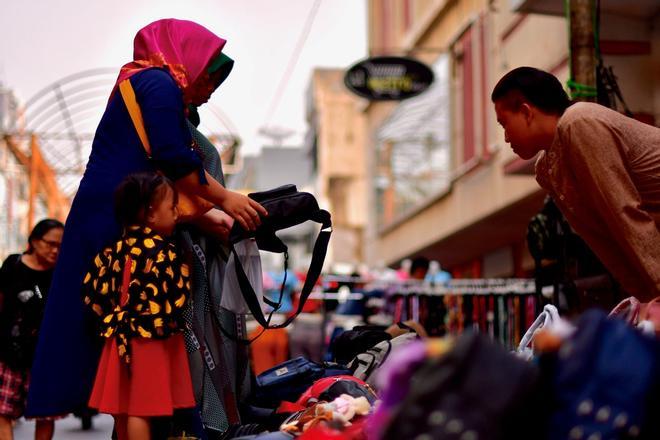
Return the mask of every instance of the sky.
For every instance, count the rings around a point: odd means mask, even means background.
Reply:
[[[171,17],[196,21],[228,41],[223,51],[236,61],[230,76],[210,99],[228,118],[242,140],[243,153],[254,153],[269,141],[257,133],[266,124],[293,130],[295,134],[285,143],[295,145],[301,143],[306,127],[304,116],[305,93],[314,67],[331,67],[346,68],[366,56],[366,0],[322,0],[306,42],[273,116],[268,121],[267,114],[315,0],[112,0],[8,0],[3,2],[0,18],[0,83],[14,92],[20,102],[24,103],[38,91],[64,77],[88,69],[107,67],[117,68],[131,60],[133,37],[140,28],[157,19]]]

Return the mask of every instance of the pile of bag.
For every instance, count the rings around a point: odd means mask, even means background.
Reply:
[[[299,358],[288,361],[257,377],[256,401],[269,403],[275,412],[283,418],[277,433],[263,434],[253,438],[263,440],[278,438],[373,440],[406,439],[498,440],[549,439],[660,439],[660,357],[660,343],[655,335],[656,303],[642,305],[628,299],[609,315],[593,309],[571,323],[561,318],[554,307],[547,306],[523,339],[517,353],[512,353],[483,334],[467,333],[455,338],[419,339],[413,332],[393,338],[373,328],[357,328],[334,343],[335,358],[345,365],[315,363]]]
[[[539,331],[531,331],[538,339],[532,361],[524,361],[481,334],[465,334],[454,340],[417,342],[406,346],[395,353],[378,380],[383,386],[380,396],[382,402],[368,420],[369,439],[427,438],[432,439],[607,439],[660,438],[660,344],[654,336],[647,335],[622,320],[609,317],[601,311],[592,310],[583,314],[574,325],[564,322],[547,324],[555,332],[549,335]]]

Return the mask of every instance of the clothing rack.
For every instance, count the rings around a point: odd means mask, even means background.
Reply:
[[[439,296],[457,294],[464,295],[487,295],[508,294],[526,295],[536,293],[535,281],[532,279],[456,279],[442,285],[434,285],[427,283],[423,283],[416,285],[408,285],[403,287],[397,294],[406,295],[414,294],[419,295],[437,295]]]
[[[327,288],[330,283],[347,283],[364,284],[363,292],[377,289],[390,291],[395,289],[397,294],[406,295],[414,294],[419,295],[448,295],[452,294],[471,295],[513,294],[526,295],[536,293],[536,284],[534,279],[522,278],[497,278],[463,279],[453,279],[443,284],[435,284],[422,280],[413,280],[377,279],[361,277],[329,275],[323,278],[323,285]],[[317,297],[323,296],[320,293]]]
[[[536,317],[544,301],[537,296],[535,279],[525,278],[488,278],[454,279],[438,284],[416,279],[396,279],[392,277],[364,277],[333,275],[325,275],[322,280],[322,284],[313,291],[311,298],[322,300],[322,337],[325,342],[326,328],[330,319],[326,304],[327,300],[343,302],[351,300],[376,299],[382,301],[381,313],[390,316],[394,321],[412,319],[424,324],[430,334],[455,334],[468,330],[482,332],[499,341],[509,348],[515,347],[526,329]],[[375,296],[370,295],[375,292],[381,292]]]

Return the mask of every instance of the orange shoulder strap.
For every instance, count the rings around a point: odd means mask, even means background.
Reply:
[[[120,92],[130,116],[147,156],[151,157],[151,149],[144,125],[141,111],[136,99],[135,94],[129,79],[127,79],[119,83]]]

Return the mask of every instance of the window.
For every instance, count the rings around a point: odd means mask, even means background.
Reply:
[[[488,127],[488,112],[490,105],[488,79],[488,64],[486,46],[486,19],[482,15],[477,21],[471,24],[452,46],[455,106],[454,110],[457,136],[457,155],[459,164],[466,163],[480,156],[489,155],[489,150],[487,137]]]
[[[475,110],[474,103],[473,52],[472,43],[472,28],[470,27],[461,38],[458,43],[460,49],[459,67],[458,72],[461,79],[462,92],[459,100],[461,104],[461,119],[463,124],[462,161],[466,162],[472,159],[475,155],[474,122],[474,114]]]
[[[449,102],[449,61],[447,55],[441,55],[433,66],[435,77],[434,83],[428,90],[418,96],[401,102],[377,131],[377,157],[375,175],[375,184],[377,196],[377,209],[380,225],[384,226],[447,191],[450,183],[450,153],[449,143],[450,135]]]

